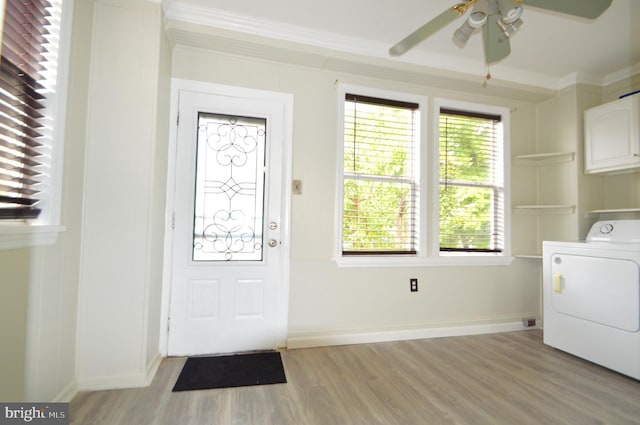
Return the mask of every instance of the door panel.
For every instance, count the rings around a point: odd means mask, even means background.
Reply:
[[[551,259],[551,271],[552,279],[551,302],[554,309],[560,313],[602,324],[631,332],[637,332],[640,328],[640,270],[638,264],[631,260],[566,254],[552,254]]]
[[[189,289],[189,305],[188,310],[190,319],[204,319],[209,318],[214,319],[218,316],[219,284],[219,280],[214,280],[192,279],[188,281]]]
[[[282,341],[282,329],[286,327],[286,305],[281,301],[287,298],[286,270],[282,238],[287,236],[281,227],[284,218],[283,177],[285,168],[283,146],[286,137],[285,118],[285,105],[282,100],[199,93],[186,90],[180,92],[175,179],[173,248],[168,346],[168,355],[200,355],[276,348]]]

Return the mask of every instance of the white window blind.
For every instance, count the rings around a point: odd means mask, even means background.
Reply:
[[[504,248],[504,176],[503,153],[503,130],[500,116],[487,114],[447,109],[440,109],[439,134],[440,181],[439,208],[440,251],[489,252],[502,252]]]
[[[346,93],[344,112],[344,183],[342,249],[343,255],[382,254],[416,254],[418,245],[418,187],[417,183],[418,139],[418,104]]]
[[[0,66],[0,219],[36,219],[41,212],[40,197],[48,182],[51,151],[51,123],[47,121],[47,94],[51,89],[49,81],[55,80],[55,68],[60,2],[43,0],[7,0],[5,13]]]

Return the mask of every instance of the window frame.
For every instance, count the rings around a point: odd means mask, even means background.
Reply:
[[[369,268],[392,267],[449,266],[490,266],[508,265],[512,263],[510,235],[511,220],[510,197],[510,108],[434,97],[432,101],[426,96],[340,83],[338,89],[337,166],[336,191],[334,260],[339,267],[365,267]],[[416,255],[387,255],[381,254],[359,255],[342,255],[342,242],[344,198],[344,129],[345,95],[348,93],[415,103],[419,104],[419,135],[418,194],[419,200],[417,216],[419,231],[418,249]],[[501,253],[487,252],[448,252],[439,250],[439,119],[441,108],[464,110],[496,115],[500,115],[503,127],[504,207],[504,249]]]
[[[68,81],[73,9],[73,0],[61,0],[59,42],[57,55],[58,59],[55,88],[55,95],[47,97],[46,104],[47,114],[55,124],[51,130],[51,145],[50,176],[47,182],[45,191],[40,194],[42,211],[37,219],[29,220],[6,220],[0,221],[0,249],[9,249],[26,248],[56,243],[58,235],[66,230],[65,226],[61,225],[61,205],[64,163],[63,159],[67,101]],[[0,30],[4,27],[4,13],[0,13]],[[2,37],[0,32],[0,43]]]
[[[420,215],[423,208],[422,193],[425,189],[425,178],[422,165],[425,155],[422,149],[426,141],[426,133],[424,124],[426,123],[427,97],[394,91],[340,83],[338,89],[338,98],[337,159],[336,216],[335,220],[336,224],[334,255],[334,259],[340,267],[365,267],[385,265],[389,264],[396,265],[414,262],[416,257],[426,248],[425,241],[425,228],[420,224],[424,222]],[[416,254],[373,254],[343,255],[343,240],[342,236],[343,226],[344,194],[344,130],[345,97],[347,93],[355,94],[377,98],[393,100],[418,104],[418,154],[417,175],[419,204],[417,213],[418,217],[418,249]]]
[[[512,260],[511,251],[511,230],[510,171],[511,167],[510,160],[510,108],[442,98],[435,98],[433,112],[433,148],[435,152],[435,159],[430,164],[433,172],[431,182],[434,195],[430,218],[435,237],[431,240],[433,253],[438,257],[440,262],[445,264],[450,263],[462,265],[466,262],[470,265],[483,264],[510,264]],[[440,251],[439,230],[439,192],[440,188],[439,159],[439,142],[440,136],[439,121],[441,109],[459,110],[500,116],[503,129],[503,144],[502,148],[503,162],[503,179],[504,183],[503,192],[503,231],[504,247],[502,252]]]
[[[504,200],[504,172],[498,173],[504,166],[504,157],[497,168],[491,168],[491,176],[500,176],[496,178],[489,178],[485,180],[471,180],[467,179],[453,180],[448,179],[447,171],[445,171],[445,180],[439,172],[438,197],[440,201],[442,191],[449,187],[485,189],[491,192],[492,207],[490,217],[492,225],[502,229],[502,232],[496,233],[492,231],[489,235],[491,245],[498,248],[464,248],[442,247],[442,235],[439,231],[439,250],[442,255],[453,252],[474,253],[488,253],[501,254],[504,249],[504,202],[500,200]],[[502,115],[486,113],[486,109],[480,112],[476,109],[472,110],[466,109],[453,109],[440,107],[437,124],[440,130],[442,123],[442,115],[459,118],[480,119],[493,123],[493,130],[496,130],[496,122],[499,123],[500,131],[492,131],[492,135],[500,133],[498,140],[492,136],[484,140],[486,148],[491,148],[491,152],[501,154],[504,144],[502,140],[504,133]],[[442,152],[442,142],[438,136],[438,153]],[[494,154],[493,158],[501,157]],[[442,222],[441,216],[438,223]]]
[[[412,111],[412,127],[417,135],[418,140],[413,139],[412,152],[415,152],[412,156],[411,176],[395,176],[354,172],[343,169],[342,174],[342,190],[347,185],[347,181],[363,181],[385,183],[408,184],[411,188],[411,197],[409,212],[412,229],[419,229],[420,193],[420,154],[421,144],[419,138],[421,133],[419,111],[420,113],[420,104],[416,102],[409,102],[404,99],[400,100],[397,96],[384,98],[365,95],[359,92],[349,92],[345,92],[343,107],[348,102],[355,102],[356,108],[359,103],[373,105],[384,108],[398,108],[405,111]],[[349,250],[344,250],[344,234],[341,233],[342,247],[342,256],[365,256],[369,255],[410,256],[415,255],[419,246],[413,242],[413,237],[409,236],[410,245],[412,249],[403,249],[383,251]],[[345,162],[344,153],[347,148],[344,137],[346,130],[342,137],[343,167]],[[421,236],[414,231],[410,232],[419,241]],[[346,117],[343,112],[343,129],[345,129]],[[344,220],[345,212],[343,203],[341,218]],[[354,134],[357,130],[355,122],[353,122]],[[344,231],[344,221],[342,227]],[[344,200],[344,191],[342,199]]]

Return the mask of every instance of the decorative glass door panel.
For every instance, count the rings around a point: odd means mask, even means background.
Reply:
[[[265,169],[266,119],[199,112],[198,118],[193,244],[192,261],[263,261],[263,232]]]

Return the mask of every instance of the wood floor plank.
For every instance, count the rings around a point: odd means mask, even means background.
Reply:
[[[305,425],[510,424],[640,424],[640,382],[544,345],[540,329],[509,333],[290,350],[282,350],[282,356],[288,383],[282,384],[198,391],[170,392],[186,359],[170,358],[163,361],[155,378],[148,388],[79,393],[70,405],[71,423],[79,425],[177,425],[215,424],[254,425]]]

